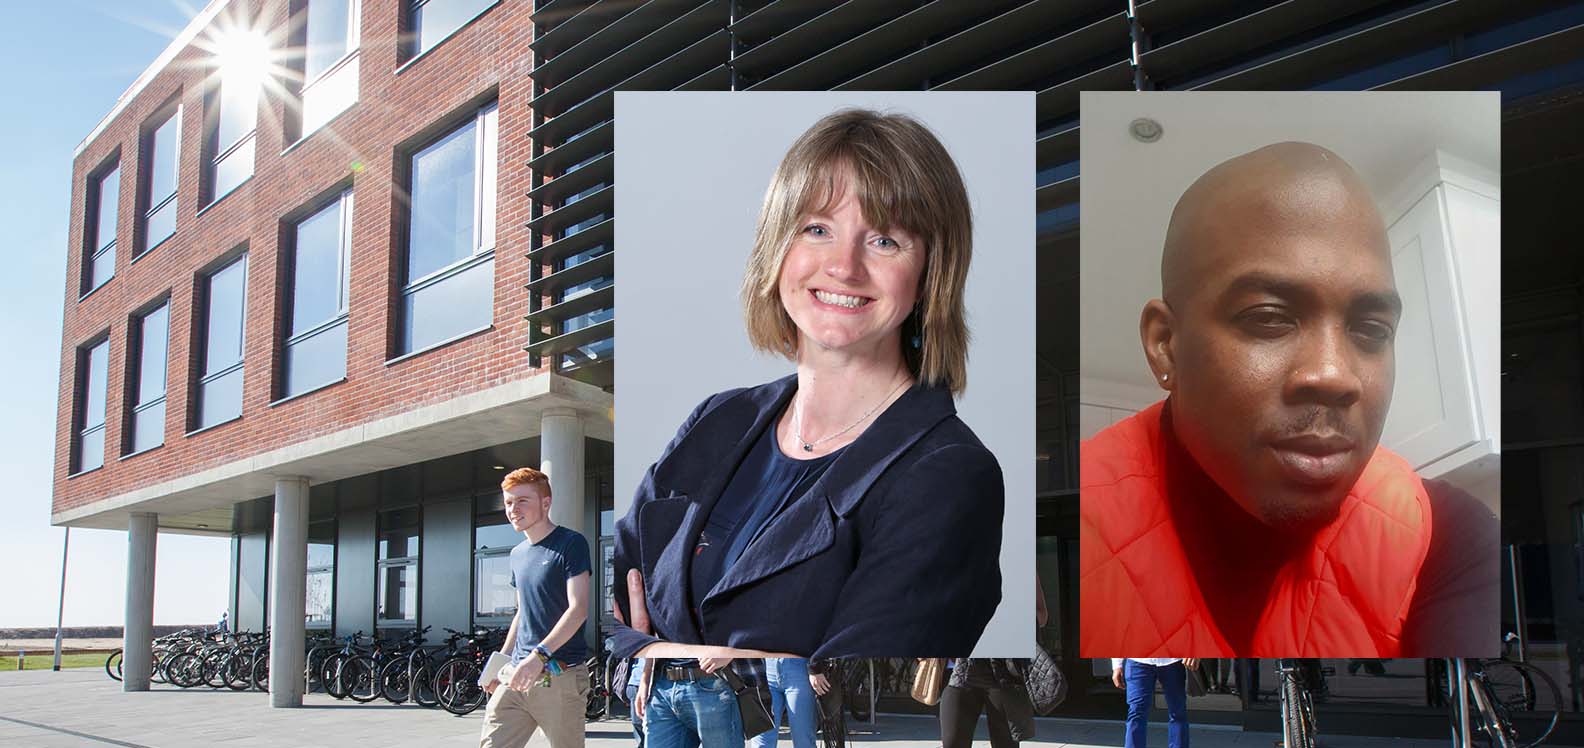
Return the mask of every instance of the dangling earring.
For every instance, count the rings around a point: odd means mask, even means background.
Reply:
[[[914,334],[911,339],[911,346],[915,349],[920,349],[922,341],[921,340],[921,336],[918,334]]]

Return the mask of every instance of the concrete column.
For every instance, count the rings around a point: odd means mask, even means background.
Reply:
[[[270,705],[277,708],[302,706],[303,697],[306,572],[306,540],[308,520],[309,485],[304,477],[278,477],[275,483],[273,529],[268,605],[270,640],[269,667]]]
[[[585,533],[584,480],[584,434],[579,414],[574,410],[557,408],[544,411],[541,422],[541,470],[549,475],[552,493],[551,518],[556,524]]]
[[[156,560],[157,514],[135,511],[130,517],[128,532],[128,552],[122,670],[123,674],[123,692],[149,691],[152,666],[153,612]]]

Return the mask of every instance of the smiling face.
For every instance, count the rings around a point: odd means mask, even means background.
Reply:
[[[895,226],[885,230],[870,225],[850,186],[851,174],[844,171],[834,176],[831,204],[804,215],[783,260],[778,281],[778,291],[782,305],[798,331],[800,352],[831,351],[860,356],[880,356],[897,350],[901,345],[899,329],[916,304],[926,255],[921,241]]]
[[[1354,174],[1333,155],[1310,145],[1280,144],[1236,159],[1201,178],[1174,214],[1163,271],[1169,335],[1150,341],[1147,310],[1145,345],[1158,374],[1168,373],[1174,431],[1201,468],[1249,514],[1277,530],[1312,530],[1330,522],[1377,446],[1389,405],[1394,375],[1393,340],[1402,308],[1394,287],[1389,244],[1379,215]]]
[[[547,487],[540,483],[526,483],[503,489],[504,511],[514,530],[521,532],[526,531],[548,518],[551,500]]]

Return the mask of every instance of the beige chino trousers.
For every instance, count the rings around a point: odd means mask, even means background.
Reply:
[[[585,711],[589,687],[589,675],[586,665],[579,664],[551,677],[549,686],[535,685],[525,691],[513,691],[503,683],[495,689],[487,704],[480,740],[480,748],[524,748],[538,729],[543,729],[552,748],[585,748]]]

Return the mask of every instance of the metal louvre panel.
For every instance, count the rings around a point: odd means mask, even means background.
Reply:
[[[551,324],[612,306],[614,295],[614,285],[606,287],[580,295],[572,299],[532,312],[524,318],[530,322],[537,324]]]
[[[1101,9],[1114,9],[1115,3],[1087,0],[1078,3],[1059,0],[1036,0],[946,35],[937,41],[928,41],[919,49],[864,74],[851,77],[836,87],[839,91],[890,88],[919,88],[926,80],[956,78],[971,66],[983,68],[996,61],[1018,56],[1023,47],[1056,40]],[[1108,46],[1126,50],[1128,30],[1123,13],[1111,16],[1122,21],[1115,30],[1119,35],[1109,40]],[[1006,88],[1010,86],[987,83],[983,85],[968,84],[960,88]],[[1048,71],[1031,76],[1028,80],[1049,75]],[[1093,56],[1097,52],[1077,55],[1078,59]]]
[[[1279,88],[1306,89],[1334,78],[1382,63],[1424,47],[1448,43],[1452,36],[1490,24],[1500,17],[1501,8],[1490,3],[1467,0],[1447,0],[1382,17],[1377,24],[1369,22],[1240,63],[1229,64],[1219,70],[1208,68],[1195,80],[1167,87],[1220,90],[1272,89]]]
[[[553,116],[563,108],[595,92],[611,87],[629,75],[631,70],[652,65],[720,25],[718,0],[656,0],[641,10],[630,13],[561,55],[536,66],[532,75],[542,92],[529,103],[537,113]],[[670,11],[687,11],[678,17]]]
[[[958,0],[935,0],[915,10],[821,51],[806,59],[747,86],[747,90],[816,90],[829,88],[852,79],[861,72],[886,64],[935,36],[953,32],[980,19],[993,16],[1008,8],[1020,4],[1022,0],[984,0],[980,2],[962,2]]]
[[[612,240],[614,235],[614,219],[607,219],[576,234],[543,244],[542,246],[529,252],[527,256],[536,263],[553,265],[567,258]]]
[[[614,266],[614,253],[608,253],[543,277],[526,285],[526,289],[531,293],[550,295],[570,287],[612,273]]]
[[[1584,24],[1536,38],[1443,66],[1378,87],[1385,90],[1463,90],[1488,88],[1510,78],[1579,59],[1584,48]]]
[[[614,320],[606,320],[571,332],[534,341],[525,347],[526,352],[539,356],[552,356],[574,350],[581,346],[611,338],[614,332]],[[598,372],[599,376],[608,376],[608,372]]]
[[[601,152],[609,152],[613,149],[614,125],[613,121],[607,121],[577,137],[543,153],[530,160],[528,166],[536,175],[555,174],[563,172],[567,168]]]
[[[548,210],[528,223],[528,228],[537,233],[552,233],[575,225],[602,213],[609,214],[613,208],[615,187],[611,186],[570,204]]]
[[[579,192],[601,183],[610,183],[614,175],[614,154],[607,153],[567,174],[552,179],[529,191],[528,195],[532,200],[550,203],[558,203]]]
[[[796,26],[829,10],[832,5],[831,0],[773,0],[762,7],[745,13],[731,25],[731,31],[742,43],[753,46]]]
[[[1289,0],[1149,51],[1142,55],[1140,64],[1153,79],[1164,80],[1179,78],[1211,61],[1234,57],[1269,45],[1272,40],[1293,36],[1322,26],[1364,9],[1382,4],[1381,0]]]
[[[809,50],[818,49],[834,41],[844,41],[876,25],[892,18],[913,4],[911,0],[847,0],[820,15],[748,49],[739,52],[732,61],[740,74],[751,78],[760,76],[767,71],[781,70],[787,66],[805,59]]]
[[[570,1],[542,3],[531,15],[536,27],[535,39],[529,45],[539,59],[554,57],[593,33],[618,19],[638,6],[628,0],[600,0],[596,2]]]

